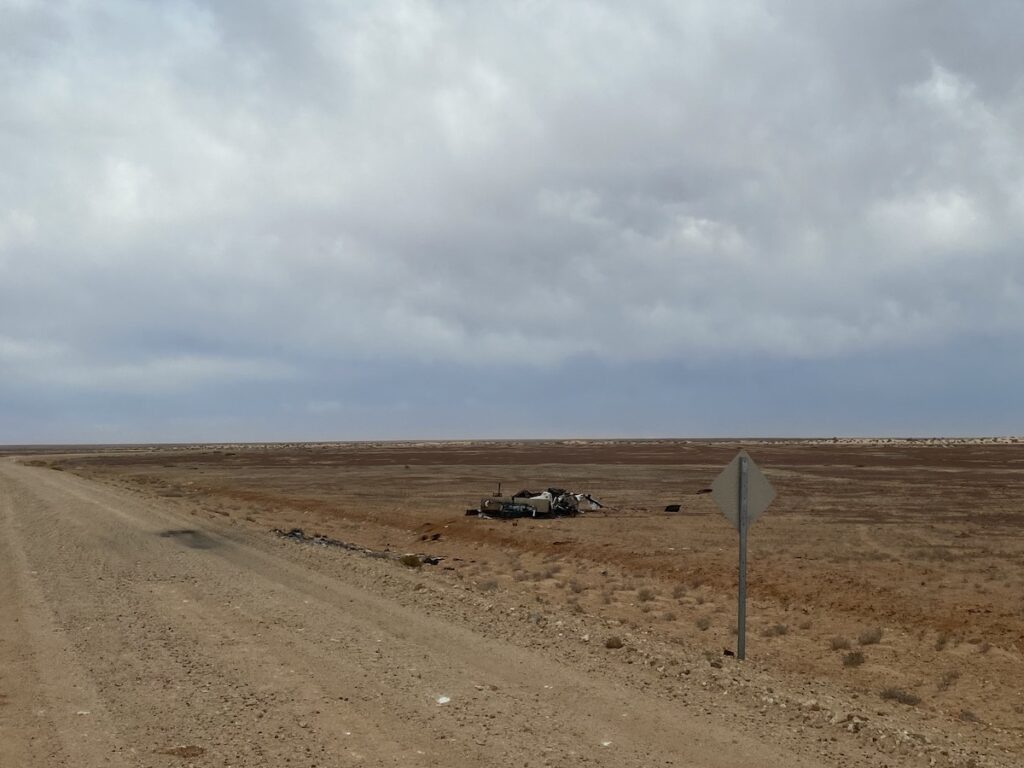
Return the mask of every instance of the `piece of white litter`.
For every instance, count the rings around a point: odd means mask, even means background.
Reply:
[[[85,710],[80,710],[76,712],[77,715],[82,716],[89,715],[91,711]]]
[[[608,747],[612,745],[612,741],[602,741],[601,744],[602,747]]]
[[[447,704],[451,701],[450,697],[444,695],[440,695],[436,700],[439,705]]]

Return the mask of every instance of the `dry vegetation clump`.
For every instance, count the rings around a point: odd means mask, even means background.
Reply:
[[[777,623],[763,629],[761,633],[763,637],[775,637],[788,634],[789,629],[787,624]]]
[[[947,631],[943,631],[937,636],[935,644],[935,650],[940,651],[944,650],[953,638],[952,634]]]
[[[859,651],[852,651],[843,655],[843,666],[848,667],[854,667],[862,665],[864,663],[865,659],[863,652],[858,650]]]
[[[679,599],[686,595],[687,591],[686,585],[679,584],[674,587],[672,593],[672,597],[675,599]]]
[[[883,630],[878,627],[861,632],[858,636],[857,640],[860,645],[868,645],[877,644],[881,641],[883,634]]]
[[[477,587],[482,591],[493,591],[497,589],[498,583],[496,579],[491,578],[478,582]]]
[[[946,672],[941,675],[938,682],[937,687],[939,691],[944,691],[949,689],[960,677],[960,671],[954,669]]]
[[[553,579],[562,569],[562,565],[558,563],[554,563],[556,564],[549,565],[547,569],[541,573],[541,579]]]
[[[698,619],[697,618],[696,625],[700,631],[706,631],[710,627],[711,623],[710,617],[705,616]]]
[[[624,645],[622,640],[617,636],[611,636],[606,639],[605,644],[605,648],[610,649],[621,649]]]
[[[653,600],[655,597],[655,593],[652,589],[644,587],[639,590],[637,594],[637,599],[641,602],[647,602]]]
[[[835,636],[830,641],[830,647],[832,651],[843,650],[847,650],[851,647],[851,643],[849,639],[841,636]]]
[[[882,699],[894,701],[909,706],[915,706],[921,702],[920,697],[913,693],[897,687],[885,687],[880,694]]]

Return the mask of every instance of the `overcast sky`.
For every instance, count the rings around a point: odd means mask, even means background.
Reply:
[[[934,0],[575,2],[341,2],[0,0],[0,443],[563,436],[1015,434],[1024,432],[1024,2]]]

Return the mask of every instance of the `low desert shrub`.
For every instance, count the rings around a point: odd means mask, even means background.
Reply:
[[[885,687],[880,694],[882,699],[895,701],[902,704],[910,706],[914,706],[920,703],[920,697],[913,693],[897,687]]]
[[[939,691],[943,691],[947,690],[960,678],[960,671],[953,669],[946,672],[941,675],[938,682],[937,687]]]
[[[846,650],[851,647],[851,643],[849,639],[841,636],[835,636],[830,641],[830,647],[832,651],[842,650]]]
[[[767,637],[775,637],[788,634],[788,625],[779,623],[777,623],[762,630],[762,636]]]
[[[870,645],[879,643],[881,641],[883,634],[883,630],[877,627],[860,633],[857,638],[859,645]]]
[[[863,652],[859,651],[852,651],[843,655],[843,666],[848,667],[854,667],[859,666],[864,663],[865,659]]]

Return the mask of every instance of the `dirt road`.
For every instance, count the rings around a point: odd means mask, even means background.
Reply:
[[[688,707],[611,662],[607,671],[586,654],[574,661],[521,641],[488,606],[430,585],[426,576],[389,562],[284,542],[240,527],[206,521],[70,475],[1,461],[0,468],[0,766],[212,766],[485,765],[744,766],[850,765],[853,755],[817,758],[817,745],[773,742],[762,732],[740,729],[710,709]]]

